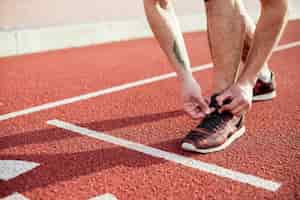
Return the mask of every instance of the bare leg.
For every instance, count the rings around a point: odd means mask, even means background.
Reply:
[[[265,65],[272,53],[273,49],[278,42],[282,34],[287,21],[287,16],[288,0],[279,0],[273,1],[265,0],[261,0],[262,9],[260,17],[253,37],[253,41],[248,55],[245,64],[245,68],[240,78],[239,82],[246,82],[248,81],[253,84],[255,81],[260,70]]]
[[[214,68],[214,72],[213,89],[216,94],[223,91],[233,84],[237,78],[239,71],[242,71],[241,66],[242,68],[241,62],[242,52],[246,35],[245,17],[241,15],[242,11],[240,5],[240,0],[206,0],[206,6],[208,30],[208,34],[212,58],[215,66]]]
[[[244,11],[242,11],[245,18],[246,26],[246,34],[243,52],[242,56],[242,60],[245,64],[248,55],[249,53],[250,48],[253,41],[254,34],[255,30],[255,24],[251,18],[246,11],[244,6],[241,1],[241,9]],[[258,77],[265,82],[267,82],[271,80],[271,74],[270,69],[267,63],[263,65],[263,66],[259,73]]]
[[[250,108],[252,100],[252,91],[259,72],[270,56],[272,50],[278,41],[286,23],[287,0],[278,0],[274,1],[266,0],[261,0],[262,6],[262,13],[251,43],[251,47],[243,65],[242,63],[242,54],[244,46],[246,34],[246,20],[239,0],[207,0],[206,4],[208,20],[208,28],[210,47],[213,61],[215,65],[214,75],[214,86],[215,92],[223,92],[215,98],[212,98],[212,106],[216,108],[216,111],[189,133],[182,142],[182,148],[189,151],[193,151],[203,153],[208,153],[222,150],[236,138],[242,135],[245,131],[243,124],[243,113]],[[224,100],[230,98],[231,102],[224,104]],[[230,136],[232,140],[227,140]]]
[[[252,94],[253,88],[261,71],[262,67],[266,64],[272,53],[273,48],[277,45],[285,27],[287,22],[288,0],[278,0],[274,1],[266,0],[261,0],[262,9],[260,17],[254,34],[252,43],[241,73],[238,78],[237,82],[219,96],[219,103],[230,97],[232,101],[230,104],[223,106],[222,111],[226,110],[231,112],[236,115],[240,115],[241,113],[247,110],[251,107],[252,98]]]

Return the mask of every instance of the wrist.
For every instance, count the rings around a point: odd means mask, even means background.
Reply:
[[[237,84],[239,87],[244,88],[254,88],[256,81],[252,79],[242,79],[238,81]]]
[[[257,77],[253,75],[254,76],[249,76],[249,75],[247,76],[241,76],[239,80],[238,79],[237,84],[246,86],[250,86],[254,87],[257,80]]]
[[[195,80],[193,76],[192,72],[186,72],[183,74],[178,74],[178,78],[179,82],[183,84],[188,83]]]

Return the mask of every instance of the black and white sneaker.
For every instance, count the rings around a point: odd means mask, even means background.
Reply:
[[[271,72],[271,81],[269,82],[265,82],[260,79],[258,79],[256,83],[254,88],[253,89],[253,101],[261,101],[270,100],[276,97],[276,87],[275,76],[273,72]]]
[[[206,116],[204,119],[196,128],[192,129],[182,141],[181,146],[183,150],[201,153],[210,153],[223,150],[240,137],[245,133],[245,127],[243,121],[244,116],[239,117],[233,116],[233,114],[226,112],[219,113],[220,106],[218,104],[216,100],[216,95],[211,97],[210,108],[216,108],[214,112]]]

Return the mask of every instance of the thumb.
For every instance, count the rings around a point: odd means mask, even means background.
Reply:
[[[198,100],[198,103],[200,108],[203,113],[208,114],[210,113],[210,109],[208,105],[204,99],[200,97],[196,100]]]

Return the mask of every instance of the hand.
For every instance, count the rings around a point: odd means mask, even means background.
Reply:
[[[208,105],[204,98],[203,98],[200,86],[194,78],[191,78],[182,82],[182,87],[183,107],[186,113],[190,115],[193,119],[201,119],[205,117],[206,115],[210,113],[210,110]]]
[[[236,83],[227,89],[221,94],[217,97],[218,104],[223,106],[220,108],[220,112],[227,111],[231,112],[232,114],[236,116],[240,116],[245,112],[246,112],[251,108],[252,102],[253,89],[253,85],[249,84],[244,84]],[[229,100],[228,99],[232,101],[228,104],[223,105],[225,100]]]

